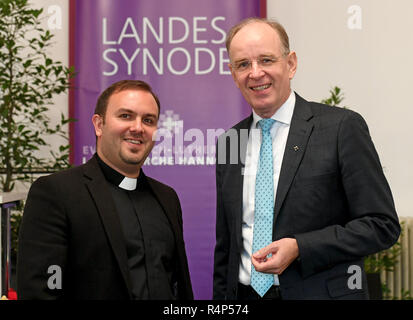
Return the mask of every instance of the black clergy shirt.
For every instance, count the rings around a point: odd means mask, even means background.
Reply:
[[[124,185],[129,189],[133,189],[134,183],[131,178],[126,178],[121,174],[107,165],[96,155],[105,177],[109,183],[111,192],[120,221],[124,237],[128,260],[133,299],[177,299],[176,270],[176,251],[173,231],[167,217],[152,191],[142,170],[136,180],[136,189],[132,190],[123,189]]]

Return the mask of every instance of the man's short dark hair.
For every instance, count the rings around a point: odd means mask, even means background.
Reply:
[[[94,113],[100,115],[104,120],[106,112],[109,99],[113,94],[126,90],[139,90],[149,92],[154,98],[157,104],[158,108],[158,117],[160,110],[160,102],[156,94],[152,90],[151,86],[145,82],[140,80],[122,80],[112,84],[108,88],[104,90],[98,98]]]

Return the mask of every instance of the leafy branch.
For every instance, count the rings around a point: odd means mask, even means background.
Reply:
[[[0,81],[0,146],[0,157],[1,169],[0,184],[3,192],[7,192],[13,190],[16,180],[29,181],[30,177],[27,172],[34,169],[39,170],[59,170],[68,167],[69,144],[60,146],[57,151],[53,151],[45,140],[47,136],[56,135],[68,140],[64,128],[73,119],[67,119],[62,112],[59,124],[52,125],[49,116],[49,108],[53,106],[53,98],[68,91],[70,83],[70,78],[74,76],[74,70],[65,66],[59,61],[53,60],[47,53],[47,49],[51,46],[53,37],[50,31],[42,28],[40,16],[43,10],[30,8],[27,0],[0,0],[0,7]],[[41,155],[48,151],[50,156],[46,157]]]
[[[330,97],[327,98],[322,100],[321,103],[326,104],[332,106],[339,106],[340,104],[344,99],[344,95],[339,87],[336,86],[330,90]],[[345,109],[348,107],[344,106],[342,107]]]

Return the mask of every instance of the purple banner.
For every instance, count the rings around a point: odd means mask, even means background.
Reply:
[[[98,95],[111,84],[121,79],[137,79],[147,81],[159,96],[161,103],[161,111],[156,145],[143,167],[146,174],[173,187],[177,192],[182,204],[184,224],[184,233],[195,299],[212,299],[213,252],[215,243],[215,145],[217,137],[227,129],[248,115],[250,110],[233,82],[227,65],[229,61],[225,46],[225,34],[233,24],[246,17],[260,15],[260,1],[230,0],[205,0],[201,1],[187,0],[89,0],[75,2],[74,35],[74,58],[77,74],[75,81],[73,117],[77,119],[71,133],[74,146],[74,162],[81,165],[95,153],[95,137],[91,120]]]

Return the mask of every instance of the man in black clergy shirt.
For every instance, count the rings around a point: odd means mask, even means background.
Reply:
[[[153,136],[157,128],[160,108],[159,100],[147,83],[135,80],[124,80],[113,84],[99,96],[92,120],[97,138],[97,153],[84,165],[40,178],[31,187],[24,212],[19,239],[17,270],[18,299],[193,299],[193,295],[183,237],[183,225],[180,203],[174,189],[144,175],[141,167],[154,145]]]

